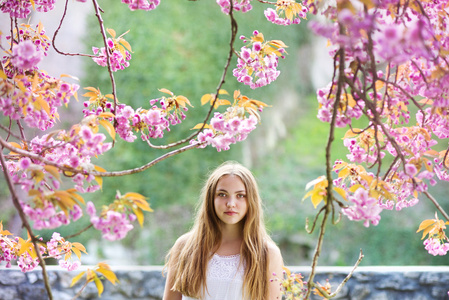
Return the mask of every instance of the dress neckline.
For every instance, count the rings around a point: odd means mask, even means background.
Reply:
[[[213,254],[213,255],[219,258],[235,258],[240,257],[240,253],[231,255],[220,255],[216,253]]]

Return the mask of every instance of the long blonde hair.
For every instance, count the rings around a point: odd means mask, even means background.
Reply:
[[[194,225],[181,246],[172,248],[167,256],[166,266],[170,269],[173,285],[171,289],[177,291],[186,296],[197,298],[203,297],[206,289],[206,272],[208,263],[214,250],[220,244],[222,236],[220,228],[220,220],[215,212],[214,200],[217,184],[220,178],[226,175],[234,175],[239,177],[245,185],[248,209],[243,221],[243,240],[240,251],[242,260],[245,264],[245,271],[243,289],[243,293],[253,300],[264,300],[268,293],[268,253],[267,242],[269,238],[266,232],[263,220],[263,212],[257,183],[251,172],[239,163],[233,162],[225,162],[212,172],[202,190],[200,205],[196,217]]]

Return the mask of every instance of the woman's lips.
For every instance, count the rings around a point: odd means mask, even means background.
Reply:
[[[237,212],[229,211],[230,212],[226,212],[224,213],[230,216],[234,216],[233,215],[237,214]]]

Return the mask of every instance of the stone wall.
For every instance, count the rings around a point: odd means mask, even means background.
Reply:
[[[424,300],[428,299],[437,300],[448,299],[449,281],[449,267],[359,267],[338,296],[333,299],[368,300],[389,300],[393,299],[408,300]],[[154,300],[161,300],[163,293],[165,278],[161,275],[162,267],[113,267],[120,281],[115,287],[106,281],[104,293],[100,299],[107,300],[139,299]],[[6,269],[3,266],[0,270],[0,300],[38,300],[47,298],[40,271],[35,271],[23,274],[18,268]],[[71,272],[63,271],[59,268],[49,267],[48,272],[55,300],[71,300],[83,284],[79,283],[70,289],[71,280],[79,272]],[[315,280],[324,284],[328,278],[334,289],[346,276],[352,268],[340,267],[320,267]],[[99,299],[94,283],[89,283],[78,299]],[[306,278],[310,268],[306,267],[290,267],[291,270],[303,274]]]

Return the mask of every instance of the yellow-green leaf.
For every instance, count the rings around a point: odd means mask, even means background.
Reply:
[[[113,126],[109,121],[105,120],[98,120],[99,124],[103,126],[111,137],[114,141],[115,139],[116,132]]]
[[[324,196],[319,193],[318,191],[314,190],[314,192],[311,197],[312,205],[313,203],[314,208],[317,208],[318,204],[322,201],[323,201]]]
[[[78,258],[79,259],[81,259],[81,254],[80,250],[76,248],[72,248],[72,250]]]
[[[95,170],[99,172],[105,172],[107,171],[103,168],[99,166],[95,165],[94,166]]]
[[[104,287],[101,281],[98,277],[99,276],[95,276],[93,279],[97,288],[98,292],[98,296],[101,297],[102,292],[103,294],[104,288]]]
[[[201,99],[201,105],[205,105],[205,104],[210,102],[212,100],[213,96],[213,94],[206,94],[202,96]]]
[[[74,286],[83,276],[86,272],[87,271],[84,271],[80,273],[72,279],[72,281],[70,285],[70,287]]]
[[[347,199],[346,196],[346,191],[343,189],[339,187],[334,187],[333,189],[344,199],[346,200]]]
[[[133,207],[132,209],[137,218],[138,221],[141,227],[143,227],[144,217],[143,211],[138,207],[137,208]]]
[[[59,169],[56,167],[50,165],[46,165],[45,164],[44,169],[49,173],[55,178],[59,181],[61,181],[60,178]]]
[[[181,96],[177,96],[176,99],[177,102],[180,106],[185,107],[186,105],[187,104],[191,106],[192,106],[189,100],[185,96],[179,95]]]
[[[434,219],[429,219],[422,221],[420,225],[419,226],[418,230],[415,232],[417,233],[423,230],[425,231],[423,233],[422,240],[428,232],[427,230],[427,233],[425,229],[432,229],[434,224],[436,223]]]
[[[325,180],[327,181],[325,176],[322,175],[306,184],[306,188],[305,189],[307,190],[312,186]]]
[[[95,181],[97,182],[100,187],[101,188],[102,188],[103,178],[100,176],[93,176],[95,177]]]
[[[103,118],[113,118],[116,116],[113,113],[109,112],[102,112],[102,113],[98,115],[98,117]]]
[[[141,199],[145,200],[146,198],[146,197],[138,193],[133,192],[129,192],[127,193],[122,197],[128,198],[132,198]]]
[[[364,186],[360,184],[356,184],[352,186],[349,188],[349,191],[353,193],[360,188],[364,188]]]
[[[131,52],[132,52],[131,46],[126,40],[122,39],[120,39],[120,43]]]
[[[108,28],[107,31],[112,37],[113,38],[115,38],[116,34],[115,30],[110,28]]]
[[[106,279],[114,285],[117,283],[115,282],[119,282],[119,281],[116,276],[114,272],[108,269],[102,268],[100,268],[95,271],[99,272],[104,275]]]
[[[205,129],[211,128],[212,127],[208,124],[204,124],[204,127],[203,127],[203,126],[203,123],[200,123],[196,125],[191,129],[195,130],[193,129],[201,129],[202,127],[204,128]]]
[[[169,90],[164,88],[160,88],[162,89],[159,89],[159,91],[170,95],[173,96],[174,95],[173,92],[172,92]]]

